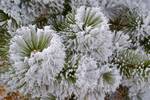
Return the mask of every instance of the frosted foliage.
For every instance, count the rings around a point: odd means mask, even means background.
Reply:
[[[47,27],[46,26],[44,30],[41,29],[36,31],[32,31],[34,30],[33,26],[32,28],[26,27],[21,27],[23,28],[17,30],[17,33],[20,34],[15,36],[12,40],[10,48],[10,58],[14,63],[13,65],[15,73],[11,74],[13,78],[9,80],[8,83],[11,87],[16,89],[17,88],[22,92],[26,94],[27,93],[32,94],[33,97],[39,97],[39,96],[43,97],[48,95],[48,93],[54,93],[57,83],[55,78],[60,71],[62,70],[64,62],[65,54],[63,45],[59,36],[57,35]],[[29,49],[29,47],[32,48],[32,46],[38,46],[39,48],[32,51],[27,50],[27,51],[24,49]],[[48,47],[43,48],[44,43],[48,45],[46,46]],[[30,55],[28,56],[26,55],[29,51]],[[50,39],[49,41],[43,40],[45,39]],[[28,43],[24,41],[28,40]],[[43,43],[41,47],[40,43]],[[42,49],[39,52],[38,49]],[[32,37],[27,37],[30,35]],[[45,42],[49,42],[49,43],[45,43]]]
[[[78,8],[75,16],[76,23],[81,29],[85,29],[85,31],[89,31],[90,29],[97,28],[103,29],[106,28],[107,30],[108,26],[108,24],[107,26],[108,21],[104,14],[103,13],[100,7],[92,7],[80,6],[82,7]],[[90,19],[90,18],[88,20],[88,16],[89,17],[94,17]],[[95,22],[96,21],[98,22]]]
[[[122,33],[122,32],[118,32],[114,34],[113,37],[113,44],[115,45],[116,49],[122,50],[121,49],[127,48],[131,45],[131,41],[128,39],[130,38],[129,35],[125,34]]]
[[[88,7],[92,6],[93,7],[98,6],[98,0],[71,0],[71,6],[74,10],[75,9],[81,6],[88,6]]]
[[[119,14],[119,13],[121,14],[122,13],[123,16],[123,13],[121,12],[123,12],[125,11],[118,12],[117,10],[122,9],[127,9],[125,8],[129,9],[131,16],[127,16],[129,17],[128,21],[130,18],[130,17],[134,16],[133,18],[132,20],[131,18],[131,21],[134,20],[134,17],[135,17],[135,21],[132,23],[135,23],[135,27],[134,25],[132,25],[136,28],[131,31],[127,32],[127,34],[131,34],[133,38],[134,37],[138,38],[138,39],[142,37],[150,35],[149,34],[149,24],[147,23],[150,23],[149,20],[149,12],[147,8],[147,4],[146,4],[141,0],[133,0],[135,1],[127,0],[101,0],[104,1],[108,1],[103,5],[101,5],[105,7],[104,9],[107,11],[105,12],[108,17],[110,17],[110,19],[114,17],[115,16],[119,16],[117,17],[121,16]],[[112,6],[109,6],[110,1],[111,2],[114,2],[110,5]],[[123,22],[124,24],[127,22]],[[124,21],[126,20],[121,20]],[[107,6],[104,6],[105,5]],[[119,29],[119,26],[118,27]]]
[[[122,7],[126,7],[130,9],[128,10],[134,11],[136,12],[138,16],[135,23],[137,23],[136,28],[132,33],[132,36],[133,34],[135,38],[136,37],[140,38],[142,36],[149,35],[149,24],[148,26],[149,20],[149,12],[148,10],[150,9],[147,9],[147,5],[141,0],[133,0],[135,1],[127,0],[96,0],[92,1],[88,0],[87,1],[83,0],[76,0],[76,2],[77,3],[72,3],[78,5],[83,5],[88,7],[90,6],[94,7],[98,7],[101,6],[101,9],[102,7],[104,13],[105,13],[107,17],[110,17],[111,14],[116,14],[112,16],[119,16],[117,12],[116,11],[115,7],[120,6],[119,9],[124,8]],[[138,19],[139,17],[142,18],[142,21]],[[77,8],[79,7],[74,7]],[[73,1],[75,2],[75,0]],[[81,9],[80,10],[81,12]]]
[[[70,42],[70,45],[73,44],[75,45],[74,48],[75,49],[79,52],[83,53],[84,54],[90,54],[92,57],[97,59],[103,62],[103,61],[107,61],[108,57],[111,56],[112,52],[111,47],[112,49],[112,35],[110,31],[109,32],[109,27],[107,23],[108,22],[107,19],[101,11],[101,9],[96,7],[91,7],[85,8],[87,7],[83,6],[79,8],[78,8],[76,13],[75,16],[75,25],[71,25],[71,30],[75,31],[76,33],[76,38],[73,40],[67,41]]]
[[[101,75],[100,73],[100,77],[98,82],[99,82],[98,88],[100,88],[104,91],[110,92],[113,91],[114,92],[121,82],[122,77],[121,76],[118,69],[114,66],[114,68],[109,68],[110,65],[105,65],[104,67],[103,65],[100,71]]]
[[[53,4],[53,6],[57,6],[61,5],[61,7],[64,2],[63,0],[33,0],[31,1],[40,2],[44,2],[44,4],[48,4],[49,3]],[[55,4],[59,4],[60,5],[55,5]]]
[[[0,3],[0,10],[1,8],[4,12],[8,13],[8,15],[12,16],[14,18],[18,21],[22,20],[21,19],[21,17],[19,13],[20,13],[20,8],[16,5],[18,4],[12,3],[11,4],[11,0],[1,0]]]
[[[43,4],[48,5],[48,7],[51,9],[49,9],[51,13],[55,13],[55,12],[59,13],[63,12],[63,10],[64,6],[63,8],[64,0],[33,0],[31,1],[37,2],[43,5],[44,6]],[[45,8],[46,8],[46,7],[45,6]]]
[[[109,95],[112,100],[118,92],[122,95],[122,91],[120,92],[120,88],[125,87],[128,89],[127,97],[132,100],[137,100],[141,97],[141,100],[149,100],[150,82],[150,45],[150,14],[148,1],[144,0],[0,0],[0,84],[4,84],[12,90],[18,91],[32,100],[104,100]],[[3,65],[8,67],[3,70]]]
[[[133,5],[136,6],[141,3],[144,3],[140,1],[142,0],[133,0],[135,1],[127,0],[72,0],[71,5],[72,7],[76,9],[77,8],[81,6],[93,7],[97,7],[100,6],[105,9],[113,7],[117,5],[124,4],[125,5],[129,5],[131,8]]]
[[[140,98],[142,99],[140,100],[149,100],[147,99],[143,99],[148,97],[148,95],[147,95],[149,92],[149,82],[145,81],[146,82],[142,81],[139,81],[139,77],[137,76],[135,76],[133,80],[133,78],[131,79],[125,80],[121,83],[129,87],[129,96],[132,100],[136,100]]]
[[[103,63],[103,61],[107,61],[108,57],[110,56],[112,51],[110,50],[111,44],[111,37],[103,35],[104,34],[99,34],[99,32],[95,31],[94,32],[90,32],[92,33],[85,36],[84,35],[83,33],[78,33],[78,35],[79,35],[77,39],[79,44],[78,49],[80,51],[84,53],[88,53],[86,54],[90,53],[92,57],[94,57],[102,61]],[[110,38],[110,40],[106,40],[108,39]],[[102,38],[97,38],[100,37]],[[104,42],[103,40],[104,38]]]
[[[80,99],[78,100],[83,100],[83,98],[87,98],[87,100],[93,99],[94,100],[99,100],[96,98],[103,98],[106,92],[111,92],[115,91],[117,87],[118,87],[121,82],[121,75],[120,77],[118,69],[114,68],[109,68],[109,65],[101,66],[99,69],[98,64],[94,59],[93,59],[89,57],[85,56],[86,57],[81,58],[81,63],[80,61],[79,67],[76,72],[77,80],[76,84],[78,88],[77,93]],[[109,78],[109,79],[106,78],[110,77]],[[106,75],[107,73],[107,77]]]
[[[36,20],[36,18],[42,15],[47,16],[49,12],[50,13],[52,14],[61,13],[63,10],[63,2],[64,4],[63,0],[30,0],[32,1],[26,0],[28,1],[22,0],[23,1],[19,0],[1,0],[0,3],[0,9],[1,9],[9,15],[15,19],[16,19],[17,22],[22,25],[22,24],[25,25],[30,24]],[[51,10],[48,10],[49,9]]]
[[[84,87],[89,88],[95,87],[97,85],[97,81],[99,76],[99,71],[97,67],[96,60],[95,62],[92,58],[88,57],[83,57],[81,60],[79,67],[77,70],[77,75],[76,75],[78,78],[77,83],[80,88]]]
[[[150,69],[149,68],[149,64],[147,68],[145,68],[144,72],[141,71],[143,71],[142,67],[144,66],[144,61],[149,61],[150,57],[150,56],[141,51],[137,50],[134,54],[135,57],[136,55],[136,59],[130,60],[129,64],[130,62],[130,64],[134,63],[139,65],[135,66],[138,68],[134,69],[133,70],[135,71],[131,72],[132,76],[130,78],[126,78],[124,75],[124,80],[122,80],[122,84],[129,87],[129,95],[131,99],[136,100],[139,98],[141,98],[143,100],[144,100],[143,98],[145,98],[147,93],[149,90],[149,73]],[[132,54],[128,55],[126,55],[126,56],[128,60],[132,58],[128,58],[133,56],[132,55]],[[141,70],[139,74],[137,73],[139,69],[140,67],[140,71]],[[126,62],[126,59],[123,58],[125,62]],[[143,76],[147,78],[145,78],[141,77]],[[143,74],[144,73],[146,74]]]

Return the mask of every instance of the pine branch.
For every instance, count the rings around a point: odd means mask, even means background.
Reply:
[[[108,73],[104,73],[103,76],[104,81],[109,84],[113,84],[115,80],[114,81],[113,76],[111,72],[106,72]]]
[[[9,45],[9,43],[11,36],[7,31],[6,29],[2,28],[0,28],[0,56],[3,57],[1,58],[6,60],[8,55]]]
[[[136,29],[142,25],[143,21],[142,17],[137,13],[136,8],[135,9],[131,9],[125,6],[122,5],[118,6],[117,6],[111,9],[114,11],[112,11],[113,13],[114,14],[110,15],[110,19],[109,21],[110,25],[110,29],[113,31],[123,31],[125,33],[131,33],[136,31]]]
[[[70,5],[71,1],[72,0],[63,0],[65,1],[64,4],[64,9],[62,15],[65,16],[70,12],[71,12],[72,9]]]
[[[147,36],[145,37],[139,41],[141,46],[143,47],[146,53],[150,54],[150,36]]]
[[[9,49],[9,45],[10,39],[13,37],[9,34],[11,33],[8,33],[8,29],[7,28],[8,24],[8,20],[11,20],[13,22],[11,24],[13,25],[11,27],[15,29],[17,29],[19,27],[15,19],[9,16],[7,16],[9,15],[4,12],[2,11],[4,10],[0,10],[0,24],[1,22],[0,27],[0,57],[1,55],[2,59],[7,60],[8,52]]]
[[[118,68],[120,68],[120,70],[121,74],[127,76],[125,77],[130,78],[136,74],[137,74],[142,78],[146,78],[149,74],[146,70],[150,68],[150,60],[149,60],[147,55],[143,55],[138,52],[137,52],[133,50],[124,50],[119,53],[118,57],[115,58],[115,64],[118,64]]]

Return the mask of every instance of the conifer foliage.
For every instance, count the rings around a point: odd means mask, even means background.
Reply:
[[[0,85],[4,85],[11,90],[17,91],[17,96],[20,94],[26,100],[108,100],[119,100],[113,97],[118,97],[121,99],[120,95],[122,95],[122,100],[149,100],[149,96],[150,76],[150,14],[149,10],[150,10],[145,2],[140,0],[0,0]],[[0,99],[5,100],[7,95],[0,96]],[[7,92],[1,90],[0,94]],[[16,97],[16,100],[22,99]]]

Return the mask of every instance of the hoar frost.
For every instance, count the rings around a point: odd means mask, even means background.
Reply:
[[[150,14],[146,7],[148,7],[140,0],[63,0],[0,0],[0,22],[0,27],[0,37],[4,35],[6,30],[10,36],[10,42],[8,39],[8,48],[3,50],[0,39],[0,55],[2,50],[8,51],[8,61],[10,66],[9,71],[2,75],[0,70],[0,81],[10,87],[10,89],[17,90],[27,96],[31,94],[31,99],[48,100],[46,99],[67,100],[103,100],[107,95],[105,94],[112,94],[116,93],[116,88],[118,92],[118,86],[125,86],[129,89],[128,94],[129,98],[136,100],[139,98],[144,99],[144,95],[150,91],[146,88],[150,86],[149,77],[150,57],[149,53],[150,25],[149,26]]]
[[[12,62],[15,73],[12,74],[12,78],[8,82],[11,87],[19,89],[20,91],[24,93],[28,93],[33,95],[33,97],[46,96],[49,94],[47,93],[53,93],[55,90],[55,86],[57,83],[55,78],[60,71],[62,70],[64,62],[65,54],[64,50],[65,50],[60,38],[57,34],[48,27],[46,27],[43,29],[38,29],[36,30],[33,26],[31,27],[21,27],[23,28],[17,30],[17,34],[13,39],[12,37],[10,48],[10,59]]]

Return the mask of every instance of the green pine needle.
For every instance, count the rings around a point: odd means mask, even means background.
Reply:
[[[142,17],[137,13],[136,9],[131,9],[127,7],[122,5],[123,6],[118,6],[114,7],[114,15],[112,16],[111,17],[109,21],[110,25],[110,29],[113,31],[122,31],[126,33],[130,33],[135,32],[137,28],[141,26],[143,22]]]
[[[148,75],[146,71],[146,69],[150,67],[150,58],[149,60],[147,55],[143,55],[133,50],[124,50],[120,52],[118,56],[117,58],[116,56],[115,63],[118,64],[118,68],[120,68],[121,74],[125,75],[128,79],[129,78],[133,76],[135,74],[137,74],[143,78]]]
[[[141,46],[143,47],[146,53],[150,54],[150,36],[146,36],[148,37],[143,37],[145,38],[139,41]]]
[[[9,44],[10,38],[11,40],[11,35],[8,33],[6,29],[2,28],[0,28],[0,56],[1,58],[6,60],[8,56]]]
[[[106,81],[106,83],[111,85],[112,83],[113,85],[114,81],[113,76],[111,72],[107,72],[103,74],[103,79],[105,83]]]
[[[11,18],[7,15],[9,14],[4,13],[3,10],[0,10],[0,22],[3,22],[8,20],[9,19]]]
[[[86,27],[90,27],[88,26],[94,27],[98,26],[102,21],[100,17],[98,16],[96,16],[96,12],[92,12],[92,9],[88,9],[90,10],[86,10],[86,11],[84,19],[83,29]]]
[[[41,33],[39,37],[39,39],[36,33],[34,32],[32,32],[27,35],[31,36],[29,38],[25,36],[24,36],[21,38],[17,40],[16,41],[17,45],[19,46],[21,55],[25,57],[30,57],[31,53],[39,51],[40,52],[42,52],[43,49],[47,48],[50,42],[50,40],[53,38],[49,35],[48,35]]]

